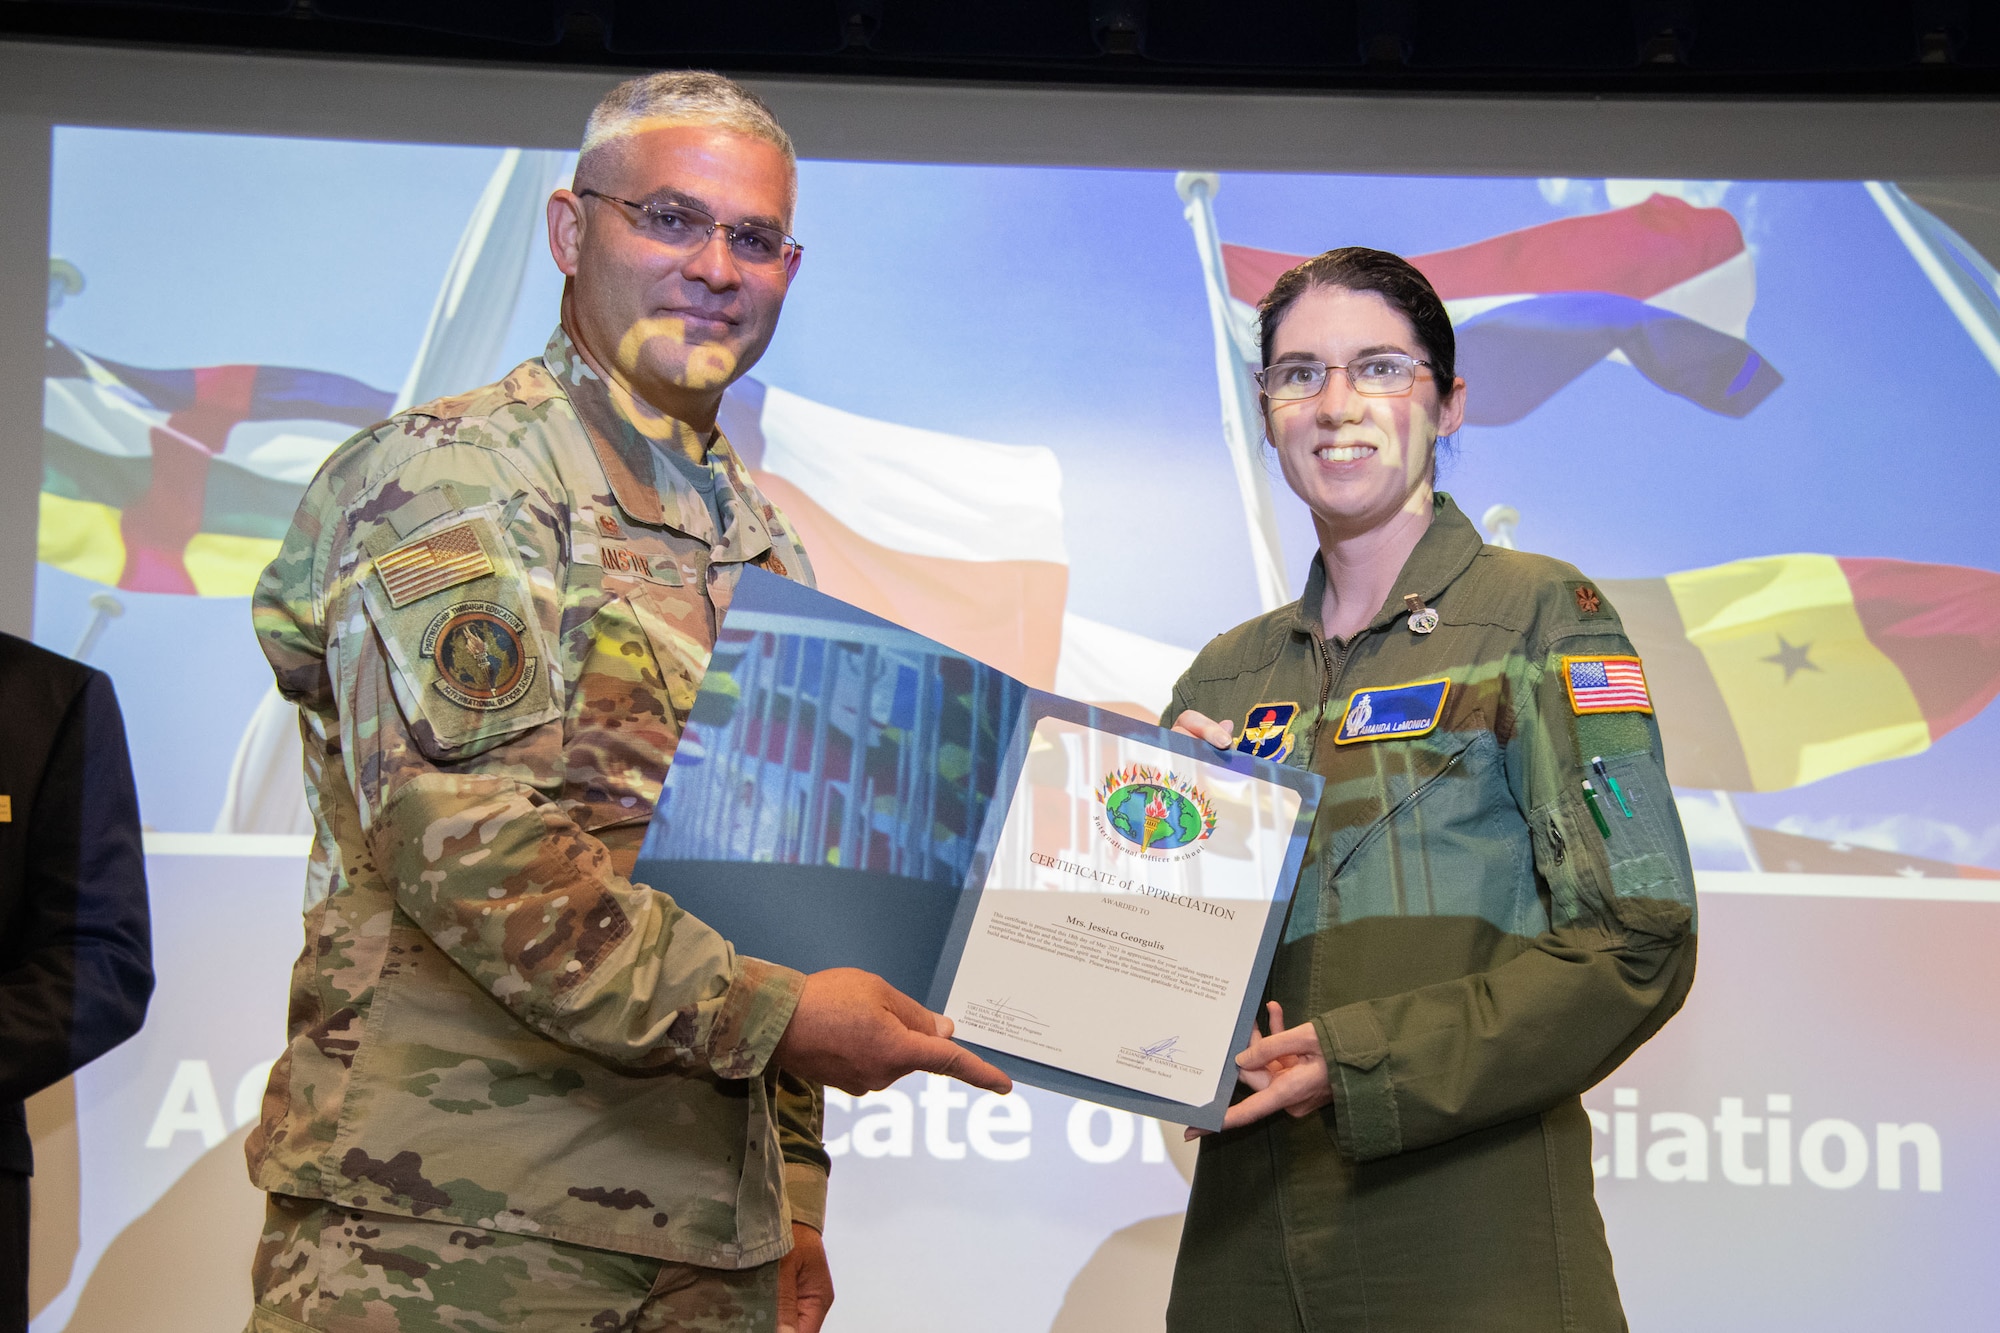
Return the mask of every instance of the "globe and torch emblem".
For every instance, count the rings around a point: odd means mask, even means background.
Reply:
[[[1099,827],[1116,845],[1150,859],[1178,860],[1194,854],[1215,829],[1217,818],[1213,803],[1200,788],[1170,772],[1134,763],[1108,773],[1099,784],[1095,795],[1100,808]]]

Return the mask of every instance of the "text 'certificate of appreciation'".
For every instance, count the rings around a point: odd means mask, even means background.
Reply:
[[[945,1007],[962,1037],[988,1047],[1189,1105],[1210,1103],[1227,1060],[1279,883],[1302,800],[1297,790],[1055,716],[1037,720]]]

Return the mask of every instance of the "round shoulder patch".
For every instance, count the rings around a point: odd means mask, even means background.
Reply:
[[[535,660],[527,655],[523,646],[524,622],[503,606],[483,601],[465,601],[439,612],[424,632],[420,652],[436,668],[435,688],[453,703],[468,709],[484,711],[503,709],[520,700],[532,686]]]

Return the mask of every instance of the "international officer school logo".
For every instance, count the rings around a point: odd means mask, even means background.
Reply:
[[[1116,847],[1151,860],[1178,861],[1197,855],[1218,821],[1213,804],[1200,788],[1172,773],[1137,763],[1107,773],[1096,789],[1096,819],[1100,832]]]
[[[523,698],[533,683],[536,659],[527,655],[523,647],[524,622],[503,606],[483,601],[466,601],[439,613],[426,629],[419,651],[436,667],[435,688],[452,702],[470,710],[489,711],[505,708]]]

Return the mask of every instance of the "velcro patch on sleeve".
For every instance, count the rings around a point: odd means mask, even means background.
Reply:
[[[435,758],[464,759],[561,714],[562,699],[551,683],[552,654],[538,617],[531,586],[503,533],[484,515],[475,513],[414,541],[403,541],[386,550],[386,527],[374,534],[373,576],[364,576],[359,588],[397,680],[397,698],[419,749]]]
[[[1561,659],[1564,683],[1574,714],[1579,715],[1622,712],[1652,713],[1654,709],[1640,657],[1613,656],[1566,656]]]
[[[376,559],[374,565],[392,606],[398,609],[433,594],[494,573],[494,566],[470,521],[401,545]]]

